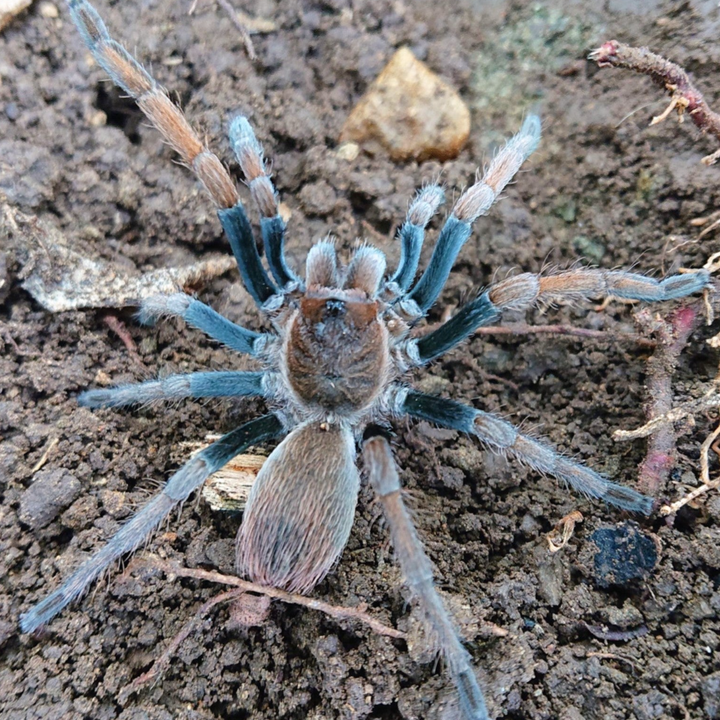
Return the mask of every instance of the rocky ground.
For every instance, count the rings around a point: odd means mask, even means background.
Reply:
[[[585,262],[657,273],[701,266],[717,247],[716,234],[698,239],[694,222],[718,208],[720,169],[699,163],[718,144],[672,119],[648,128],[668,100],[645,78],[588,64],[587,51],[612,37],[653,48],[688,67],[711,103],[720,98],[720,14],[714,2],[635,2],[456,3],[444,9],[429,1],[260,1],[241,8],[276,25],[273,32],[253,37],[258,58],[253,64],[223,12],[205,0],[188,16],[189,3],[136,0],[98,7],[119,38],[148,64],[235,173],[225,133],[227,118],[240,110],[250,117],[267,152],[281,197],[291,213],[288,253],[298,268],[312,242],[332,231],[345,252],[362,236],[396,258],[394,234],[415,188],[440,176],[451,198],[531,108],[543,115],[543,145],[466,245],[431,324],[498,274]],[[148,667],[202,603],[221,590],[208,583],[119,568],[36,637],[18,634],[17,619],[113,532],[181,463],[190,442],[260,414],[261,402],[180,404],[137,411],[90,411],[78,408],[75,395],[87,387],[204,368],[246,367],[243,361],[175,321],[140,328],[129,310],[110,315],[125,324],[138,349],[135,356],[107,322],[108,310],[48,313],[20,287],[18,263],[8,253],[0,290],[0,718],[26,718],[451,718],[454,693],[442,669],[423,648],[371,493],[363,488],[354,529],[340,565],[313,593],[332,604],[358,606],[409,635],[406,641],[379,636],[366,626],[276,602],[265,625],[244,630],[232,627],[226,607],[217,608],[182,645],[161,683],[119,702],[119,691]],[[397,427],[397,455],[422,537],[468,644],[495,718],[589,719],[720,718],[720,496],[711,494],[674,518],[629,519],[611,508],[576,497],[554,482],[485,452],[471,439],[410,421]],[[55,225],[80,252],[127,273],[187,265],[228,249],[209,201],[172,152],[91,64],[63,5],[38,2],[0,33],[0,186],[6,205]],[[498,412],[622,483],[635,484],[645,442],[615,443],[611,433],[643,424],[647,346],[616,337],[634,331],[632,308],[617,303],[556,308],[508,318],[511,322],[560,323],[601,331],[600,337],[480,336],[414,376],[419,387]],[[349,158],[337,152],[340,127],[369,84],[400,46],[407,46],[461,94],[473,113],[470,141],[455,161],[393,162],[382,154]],[[187,566],[232,572],[237,519],[198,503],[190,503],[146,549]],[[680,434],[677,463],[658,499],[673,501],[698,482],[700,445],[714,427],[714,417],[702,414]],[[704,342],[718,329],[700,328],[683,351],[674,380],[677,398],[695,397],[717,373],[718,355]],[[607,577],[597,548],[609,531],[651,541],[646,571],[633,579]],[[201,289],[201,298],[240,323],[257,328],[257,317],[235,274],[228,273]],[[564,549],[550,554],[545,535],[574,509],[585,517]]]

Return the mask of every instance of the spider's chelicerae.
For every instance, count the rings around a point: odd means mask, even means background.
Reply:
[[[505,420],[463,404],[417,392],[404,381],[408,371],[437,358],[509,308],[527,308],[538,302],[608,296],[646,301],[670,300],[700,291],[709,284],[708,272],[701,270],[658,280],[622,271],[576,269],[547,276],[523,273],[492,285],[435,330],[415,340],[408,332],[434,304],[476,219],[487,211],[540,141],[540,120],[530,114],[519,131],[497,154],[482,178],[460,196],[440,233],[428,264],[419,279],[415,279],[425,228],[444,198],[439,186],[428,186],[415,197],[400,231],[401,257],[396,271],[387,274],[384,254],[368,245],[358,249],[347,267],[338,262],[333,244],[321,239],[309,252],[303,278],[287,266],[283,251],[285,228],[258,142],[246,118],[237,116],[230,122],[229,137],[260,215],[268,274],[258,252],[249,221],[232,179],[218,158],[208,150],[156,82],[123,47],[113,40],[95,9],[85,0],[68,0],[71,15],[98,64],[125,90],[199,178],[216,205],[248,292],[272,324],[273,332],[260,333],[238,326],[183,292],[144,301],[139,315],[146,323],[165,315],[178,316],[229,348],[255,357],[263,369],[255,372],[199,372],[81,394],[79,402],[88,407],[116,407],[162,399],[251,396],[264,397],[271,412],[237,428],[192,458],[170,478],[162,490],[59,588],[21,617],[22,629],[29,632],[48,622],[120,557],[138,547],[166,517],[213,473],[249,446],[274,437],[285,436],[266,461],[253,485],[237,540],[237,571],[261,584],[307,593],[329,572],[349,539],[360,482],[355,458],[360,444],[365,470],[383,508],[403,575],[432,635],[438,639],[466,719],[480,720],[489,717],[470,659],[433,583],[432,569],[403,502],[397,469],[381,429],[405,414],[468,433],[489,447],[564,481],[578,491],[632,512],[651,513],[652,500],[564,457],[547,444],[525,435]]]

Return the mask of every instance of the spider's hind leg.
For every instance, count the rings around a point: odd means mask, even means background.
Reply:
[[[483,443],[498,452],[511,454],[518,460],[541,472],[562,480],[584,495],[600,499],[625,510],[649,515],[653,508],[653,499],[639,493],[631,488],[611,482],[595,471],[562,455],[550,445],[523,434],[512,424],[494,415],[451,400],[409,390],[399,411],[436,424],[474,435]]]
[[[90,584],[96,579],[113,563],[125,554],[135,550],[162,522],[176,505],[186,500],[193,491],[200,487],[207,478],[248,447],[280,434],[284,428],[276,415],[267,415],[243,425],[228,433],[193,457],[168,480],[162,491],[127,521],[106,545],[88,559],[57,589],[20,618],[22,632],[31,632],[48,622],[70,603],[85,592]]]
[[[400,481],[390,447],[385,437],[376,436],[367,440],[363,447],[363,456],[370,483],[378,496],[391,533],[394,549],[406,583],[419,606],[429,630],[436,636],[459,695],[461,707],[466,720],[488,720],[487,708],[467,651],[462,645],[452,620],[435,587],[431,564],[424,550],[402,498]]]

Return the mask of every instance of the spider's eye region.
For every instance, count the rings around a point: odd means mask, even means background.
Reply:
[[[339,318],[345,316],[347,309],[345,301],[334,299],[326,301],[324,313],[327,318]]]

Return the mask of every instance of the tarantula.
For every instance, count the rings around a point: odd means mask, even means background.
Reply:
[[[409,332],[435,303],[475,220],[486,212],[540,141],[540,120],[529,114],[518,133],[497,154],[482,177],[459,197],[440,233],[425,271],[415,280],[425,228],[444,198],[438,185],[427,186],[414,198],[400,231],[401,257],[395,273],[387,274],[384,254],[368,245],[359,248],[345,267],[338,260],[333,244],[321,239],[308,253],[304,278],[287,265],[284,252],[285,225],[279,214],[275,190],[265,170],[262,150],[245,116],[233,118],[228,129],[231,143],[258,210],[269,275],[256,248],[251,226],[234,184],[219,158],[204,146],[179,110],[142,66],[111,37],[96,10],[85,0],[68,0],[70,13],[94,57],[116,84],[126,91],[197,176],[217,206],[218,217],[233,249],[244,285],[274,329],[261,334],[235,324],[184,292],[145,300],[138,315],[143,323],[175,315],[233,350],[255,357],[264,369],[256,372],[199,372],[80,394],[79,404],[93,408],[122,406],[162,399],[251,396],[264,397],[272,412],[233,430],[192,458],[170,478],[162,490],[55,591],[21,617],[22,630],[29,633],[49,621],[120,557],[138,547],[165,518],[212,474],[250,445],[285,434],[263,466],[251,491],[237,539],[237,571],[261,584],[307,593],[331,570],[349,538],[360,482],[355,449],[361,445],[365,470],[383,508],[403,575],[431,633],[438,639],[466,719],[487,720],[486,704],[467,653],[434,585],[432,569],[404,504],[398,474],[383,428],[405,414],[471,434],[493,450],[508,453],[542,473],[553,475],[582,493],[634,512],[651,513],[653,499],[609,481],[591,469],[565,458],[547,444],[526,435],[501,418],[454,401],[417,392],[404,382],[407,371],[437,358],[509,308],[527,308],[538,302],[607,296],[648,301],[670,300],[700,291],[708,285],[709,274],[702,270],[657,280],[634,273],[577,268],[547,276],[523,273],[492,285],[435,330],[415,340]]]

